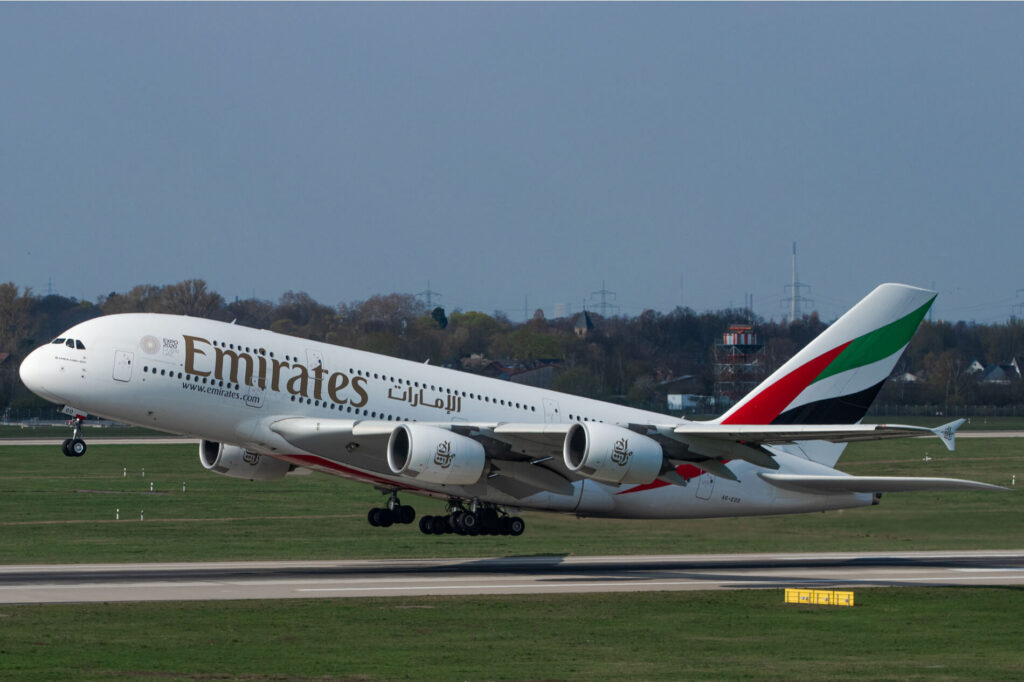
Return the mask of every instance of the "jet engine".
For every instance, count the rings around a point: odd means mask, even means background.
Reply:
[[[653,439],[618,426],[595,422],[575,423],[567,433],[563,448],[564,461],[568,469],[578,474],[601,482],[613,484],[644,484],[652,482],[662,471],[664,456],[661,446]]]
[[[470,485],[477,482],[482,475],[486,464],[486,456],[483,446],[473,439],[436,427],[414,424],[402,424],[393,431],[389,439],[387,451],[388,465],[393,473],[425,482],[446,485]]]
[[[230,477],[256,481],[281,480],[293,467],[289,463],[270,457],[250,452],[241,447],[204,440],[200,444],[199,454],[202,465],[207,470]]]

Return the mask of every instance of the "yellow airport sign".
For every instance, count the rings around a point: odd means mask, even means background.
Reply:
[[[787,588],[785,592],[785,603],[809,605],[854,606],[854,593],[850,591],[818,590],[811,589]]]

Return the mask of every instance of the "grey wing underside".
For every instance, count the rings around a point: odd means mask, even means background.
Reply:
[[[952,450],[956,430],[964,421],[960,420],[936,429],[902,425],[728,425],[697,423],[658,425],[630,425],[629,429],[657,440],[671,465],[690,464],[710,474],[732,480],[738,480],[726,463],[731,460],[744,460],[771,471],[780,468],[766,446],[813,441],[848,442],[937,435]],[[487,484],[519,500],[542,491],[568,495],[573,493],[573,482],[582,478],[567,468],[561,451],[571,424],[438,422],[430,425],[470,437],[482,444],[488,457]],[[295,447],[336,462],[386,476],[392,475],[386,460],[387,443],[397,424],[393,422],[287,417],[274,422],[270,428]],[[761,479],[783,489],[820,494],[933,490],[1002,489],[997,486],[955,479],[849,476],[837,471],[837,476],[801,476],[763,472]],[[660,476],[668,483],[686,483],[670,470]]]

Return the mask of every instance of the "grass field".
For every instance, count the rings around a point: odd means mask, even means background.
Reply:
[[[255,483],[222,477],[201,470],[195,445],[125,445],[94,445],[83,459],[66,458],[53,446],[0,446],[0,564],[243,559],[305,559],[556,554],[661,553],[1019,548],[1024,544],[1024,498],[1015,492],[926,493],[890,494],[876,507],[792,516],[668,521],[577,519],[571,516],[526,512],[527,532],[519,538],[499,537],[422,536],[414,525],[372,529],[365,520],[367,509],[384,501],[382,495],[366,486],[323,475],[291,476],[280,482]],[[935,438],[851,445],[840,466],[849,473],[965,477],[1009,486],[1013,475],[1024,476],[1024,439],[961,439],[956,453],[948,453]],[[442,512],[441,502],[407,495],[402,501],[415,505],[419,514]]]
[[[115,679],[377,680],[426,679],[454,680],[507,679],[650,680],[705,679],[791,680],[795,679],[1008,680],[1023,678],[1024,591],[1009,589],[861,589],[853,608],[785,606],[781,590],[452,598],[418,598],[161,604],[157,603],[0,607],[0,679],[104,680]]]

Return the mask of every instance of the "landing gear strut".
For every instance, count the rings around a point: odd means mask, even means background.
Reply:
[[[73,433],[72,437],[63,441],[62,448],[63,453],[69,457],[80,457],[85,454],[87,447],[85,442],[81,437],[82,418],[76,416],[69,422],[73,427]]]
[[[376,507],[371,509],[368,513],[367,517],[371,526],[380,527],[386,527],[396,524],[411,524],[414,520],[416,515],[413,507],[401,504],[397,495],[397,491],[392,490],[385,507],[381,508]]]
[[[510,515],[505,511],[492,504],[472,502],[468,509],[462,500],[452,499],[448,505],[448,514],[444,516],[425,516],[420,519],[419,526],[422,533],[429,535],[438,535],[452,533],[463,535],[508,535],[517,536],[522,534],[525,528],[525,522],[519,517]]]

